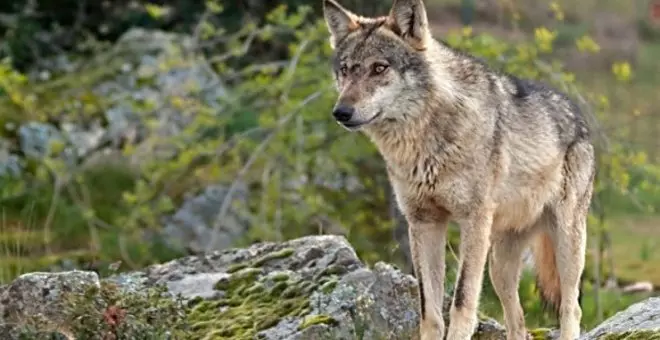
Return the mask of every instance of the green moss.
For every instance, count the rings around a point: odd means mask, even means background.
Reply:
[[[266,316],[265,318],[257,322],[256,327],[257,330],[262,331],[260,330],[265,330],[271,328],[275,326],[279,323],[280,319],[278,316]]]
[[[480,311],[477,312],[478,320],[480,321],[484,321],[492,319],[491,317],[490,317],[486,314]]]
[[[315,278],[316,281],[320,281],[321,283],[325,283],[328,278],[323,278],[326,277],[343,274],[346,272],[346,268],[339,265],[331,265],[327,267],[323,270],[324,271],[318,273]]]
[[[236,272],[229,277],[218,281],[215,286],[215,289],[224,291],[228,290],[232,290],[241,289],[243,285],[247,285],[253,282],[261,272],[261,269],[247,267]]]
[[[248,267],[248,264],[246,263],[239,263],[237,264],[231,265],[227,270],[226,272],[229,273],[233,273]]]
[[[660,340],[660,331],[654,330],[632,330],[630,331],[624,331],[626,332],[607,334],[600,339],[604,340]]]
[[[297,297],[303,295],[303,291],[302,291],[301,287],[300,287],[296,285],[295,285],[287,287],[281,294],[281,297],[286,298],[292,298]]]
[[[270,295],[274,297],[280,296],[281,293],[288,287],[288,283],[286,282],[278,282],[272,287],[270,291]]]
[[[320,291],[324,293],[324,294],[328,294],[332,292],[334,290],[338,283],[339,282],[335,279],[336,280],[331,280],[325,283],[320,287]]]
[[[330,316],[326,315],[310,315],[306,317],[302,320],[302,321],[298,328],[300,330],[302,330],[311,326],[316,325],[322,324],[329,325],[335,325],[339,322]]]
[[[531,335],[532,339],[533,340],[544,340],[549,339],[549,337],[551,330],[547,328],[536,328],[538,329],[529,330],[529,334]]]
[[[293,277],[288,273],[282,272],[268,275],[259,268],[255,268],[256,264],[263,263],[266,258],[270,260],[290,255],[291,251],[279,251],[275,255],[271,254],[261,257],[258,261],[250,263],[246,266],[236,266],[237,270],[216,283],[215,288],[224,292],[222,299],[214,301],[205,300],[197,302],[191,309],[188,318],[192,324],[193,338],[216,339],[254,339],[259,332],[274,327],[284,318],[298,318],[310,314],[310,305],[309,296],[318,285],[313,281]],[[332,320],[326,320],[321,323],[328,323],[332,324]]]
[[[281,250],[267,254],[255,260],[252,265],[256,267],[260,267],[269,262],[274,260],[286,258],[294,254],[295,250],[291,248],[283,248]]]
[[[288,280],[289,279],[289,275],[285,273],[278,273],[272,276],[271,277],[272,280],[277,282],[284,281]]]
[[[250,286],[245,292],[248,296],[255,296],[265,291],[265,289],[266,289],[264,285],[258,282]]]
[[[306,281],[300,284],[300,288],[303,293],[308,295],[310,294],[317,289],[318,285],[311,281]]]

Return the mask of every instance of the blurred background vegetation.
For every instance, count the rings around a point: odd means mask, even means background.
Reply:
[[[395,206],[382,163],[374,147],[362,135],[345,133],[329,116],[336,95],[331,86],[328,39],[319,0],[182,1],[7,0],[0,3],[0,282],[6,282],[27,271],[82,268],[105,273],[109,266],[129,270],[188,254],[264,241],[278,241],[310,234],[344,234],[365,262],[389,261],[410,272],[405,224]],[[560,0],[425,0],[436,37],[487,60],[492,66],[523,77],[542,79],[570,94],[596,119],[600,171],[591,212],[588,260],[583,282],[584,327],[589,328],[631,303],[660,293],[660,137],[660,19],[653,17],[655,3],[649,0]],[[536,297],[533,272],[527,271],[520,290],[529,326],[555,327],[556,323]],[[341,4],[364,15],[385,14],[392,1],[345,0]],[[482,310],[501,320],[498,300],[486,281]],[[448,256],[449,291],[452,287],[456,257]],[[453,225],[448,254],[454,254],[459,230]]]

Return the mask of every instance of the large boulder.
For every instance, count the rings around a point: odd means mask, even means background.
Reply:
[[[101,280],[100,287],[115,286],[123,294],[148,294],[154,287],[164,287],[168,293],[165,298],[184,301],[183,307],[171,311],[186,314],[164,324],[168,331],[181,321],[186,323],[184,338],[293,340],[344,339],[418,339],[417,326],[419,320],[417,281],[386,263],[377,263],[371,268],[362,263],[344,237],[336,236],[310,236],[281,243],[260,243],[244,249],[232,249],[183,258],[135,272],[120,274]],[[75,272],[26,274],[1,290],[3,298],[1,311],[14,311],[0,318],[0,323],[12,323],[0,327],[4,339],[18,339],[23,318],[7,316],[19,313],[38,313],[54,320],[44,325],[58,324],[57,332],[74,337],[84,330],[83,325],[106,326],[111,323],[115,332],[113,339],[135,338],[134,330],[150,326],[155,333],[158,323],[169,319],[161,317],[137,327],[121,327],[117,323],[139,323],[149,309],[167,310],[161,300],[143,300],[152,305],[131,309],[136,298],[125,298],[126,302],[116,298],[106,299],[107,304],[97,304],[98,298],[110,295],[98,289],[84,291],[86,286],[100,286],[95,273]],[[503,328],[492,320],[481,320],[475,339],[504,340]],[[87,305],[100,306],[99,323],[89,319],[97,313]],[[60,306],[64,301],[75,301],[76,306]],[[67,315],[73,310],[83,311],[81,316]],[[43,297],[44,287],[69,287],[50,289]],[[50,330],[36,328],[33,332]],[[71,294],[80,298],[71,300]],[[65,291],[70,294],[54,294]]]
[[[613,316],[581,337],[581,340],[595,340],[599,339],[610,340],[632,340],[637,339],[652,340],[656,340],[660,339],[660,297],[653,297],[644,301],[637,303],[618,313]]]

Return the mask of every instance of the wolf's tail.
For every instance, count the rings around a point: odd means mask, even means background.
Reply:
[[[542,232],[535,239],[532,249],[535,265],[537,286],[539,290],[541,298],[545,306],[557,313],[559,310],[561,299],[561,287],[559,275],[555,256],[555,252],[552,240],[547,233]]]

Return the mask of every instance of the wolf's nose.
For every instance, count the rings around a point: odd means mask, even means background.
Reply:
[[[345,122],[349,121],[352,117],[354,113],[355,110],[351,107],[343,105],[338,105],[333,111],[333,115],[337,121],[341,122]]]

